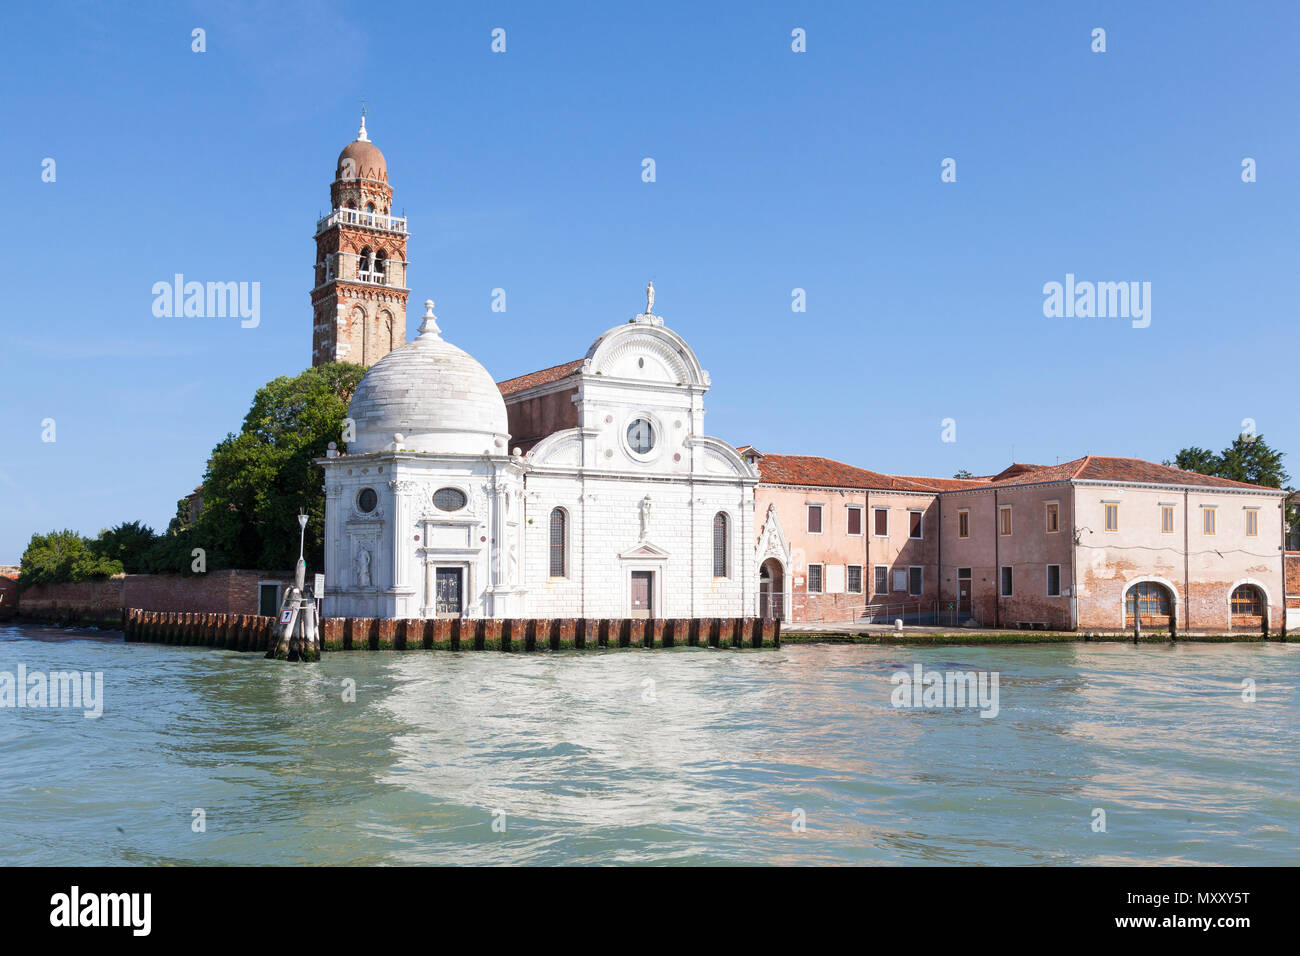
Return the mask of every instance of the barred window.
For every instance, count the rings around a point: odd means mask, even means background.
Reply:
[[[566,573],[566,515],[562,508],[556,508],[551,512],[550,521],[550,577],[563,577]]]
[[[808,592],[813,593],[821,593],[822,589],[822,565],[818,564],[808,564],[807,587]]]
[[[1126,614],[1131,618],[1134,612],[1135,598],[1138,606],[1138,613],[1144,616],[1167,616],[1170,612],[1169,591],[1163,586],[1154,582],[1139,582],[1129,589],[1126,595]]]
[[[713,524],[713,577],[728,577],[728,516],[723,512],[718,512],[715,516]]]
[[[847,589],[849,593],[862,593],[862,567],[855,565],[849,565],[847,571]]]
[[[889,570],[887,566],[877,565],[874,570],[874,593],[878,595],[884,595],[889,593],[889,581],[888,574]]]
[[[432,499],[434,506],[440,510],[449,512],[463,509],[467,502],[467,496],[457,488],[447,487],[439,489],[435,492]]]
[[[1244,615],[1263,616],[1264,603],[1260,589],[1250,585],[1241,585],[1232,592],[1231,599],[1231,610],[1234,615]]]

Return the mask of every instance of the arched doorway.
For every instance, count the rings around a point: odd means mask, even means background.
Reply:
[[[1252,584],[1242,584],[1233,589],[1230,596],[1230,629],[1263,630],[1267,616],[1267,600],[1261,588]]]
[[[764,618],[784,619],[784,575],[780,562],[774,558],[769,558],[760,565],[759,584],[759,616]]]
[[[1133,584],[1126,592],[1125,601],[1124,626],[1129,629],[1133,626],[1135,609],[1139,615],[1142,627],[1173,630],[1176,603],[1172,591],[1164,584],[1154,581],[1141,581]]]

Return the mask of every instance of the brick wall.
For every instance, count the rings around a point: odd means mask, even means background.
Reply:
[[[0,619],[4,619],[13,615],[17,608],[19,601],[19,595],[16,576],[0,574]]]
[[[1285,572],[1286,607],[1300,609],[1300,552],[1286,553],[1284,566]]]
[[[260,581],[278,581],[283,588],[292,582],[292,575],[286,572],[268,572],[253,570],[225,570],[189,577],[173,575],[127,575],[122,606],[144,610],[258,614],[258,587]]]
[[[24,616],[89,621],[100,623],[120,623],[123,612],[122,594],[126,575],[117,575],[110,578],[77,582],[35,585],[23,592],[21,599],[21,611]]]
[[[254,570],[225,570],[192,577],[173,575],[120,575],[105,579],[34,586],[22,594],[21,609],[25,616],[103,623],[120,623],[126,608],[160,611],[254,614],[258,613],[258,586],[261,581],[279,581],[282,589],[292,581],[292,576],[284,572],[271,573]]]

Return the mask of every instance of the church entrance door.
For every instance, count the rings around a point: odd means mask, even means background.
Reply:
[[[630,615],[634,618],[649,618],[653,616],[652,596],[653,590],[653,571],[631,571],[631,602]]]
[[[435,611],[438,616],[460,617],[462,610],[462,568],[448,568],[438,567],[436,571],[436,602]]]

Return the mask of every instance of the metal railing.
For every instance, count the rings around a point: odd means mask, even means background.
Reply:
[[[779,593],[760,593],[759,602],[759,614],[760,618],[785,620],[784,594]]]

